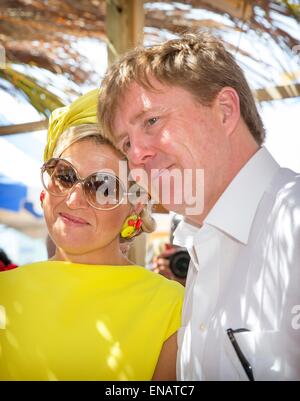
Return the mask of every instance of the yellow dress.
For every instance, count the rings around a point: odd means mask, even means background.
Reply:
[[[139,266],[112,266],[75,264],[67,262],[48,261],[35,263],[0,273],[0,380],[151,380],[164,341],[179,329],[181,319],[181,312],[184,289],[181,285]]]

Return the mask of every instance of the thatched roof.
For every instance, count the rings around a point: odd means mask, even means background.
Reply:
[[[97,0],[1,0],[0,7],[0,45],[5,48],[7,61],[17,63],[33,65],[57,73],[66,73],[74,82],[81,83],[88,79],[90,71],[85,70],[82,66],[84,61],[82,55],[71,46],[77,38],[94,38],[106,41],[105,17],[106,13],[106,1]],[[299,24],[300,16],[299,3],[294,1],[242,0],[182,0],[180,1],[149,1],[145,2],[145,23],[146,31],[145,40],[152,40],[157,36],[163,39],[166,32],[176,33],[193,28],[206,28],[218,35],[231,31],[243,34],[255,30],[258,40],[274,42],[286,54],[291,56],[293,47],[299,43],[300,30],[291,29],[290,22],[295,21]],[[0,76],[12,83],[19,80],[12,71],[0,69]],[[257,59],[255,54],[244,50],[241,46],[239,52],[252,59]],[[209,12],[205,18],[199,18],[197,12],[204,9]],[[228,47],[234,49],[239,48],[239,43],[228,43]],[[114,3],[118,6],[118,0],[109,0]],[[223,20],[214,17],[226,16]],[[45,107],[41,104],[40,111]],[[35,81],[32,85],[39,84]],[[53,104],[54,107],[60,104]]]
[[[2,0],[0,4],[0,43],[5,47],[7,58],[11,61],[23,63],[31,63],[54,72],[68,72],[75,81],[82,81],[87,77],[79,67],[80,55],[72,49],[72,42],[77,37],[89,37],[105,39],[105,1],[97,0]],[[208,28],[216,32],[224,30],[233,29],[245,32],[252,30],[270,35],[286,52],[299,43],[299,39],[288,30],[288,21],[282,23],[279,18],[288,17],[300,21],[300,11],[295,2],[283,1],[252,0],[244,1],[229,1],[187,0],[174,2],[170,1],[159,2],[169,6],[165,8],[158,8],[155,1],[145,2],[145,26],[168,30],[174,33],[191,28]],[[227,15],[234,24],[234,27],[217,22],[211,18],[198,20],[189,12],[193,9],[205,9],[221,15]]]

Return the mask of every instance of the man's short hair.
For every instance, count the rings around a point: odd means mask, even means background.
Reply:
[[[210,106],[222,88],[229,87],[234,88],[239,97],[241,114],[251,134],[259,145],[263,143],[265,136],[265,131],[250,88],[242,71],[233,57],[225,48],[221,41],[207,32],[189,33],[179,38],[149,47],[139,47],[127,53],[110,67],[103,81],[100,93],[98,117],[103,127],[104,135],[113,141],[113,124],[118,103],[126,94],[128,87],[135,82],[146,88],[155,89],[151,83],[151,78],[172,86],[179,86],[189,91],[203,106]]]

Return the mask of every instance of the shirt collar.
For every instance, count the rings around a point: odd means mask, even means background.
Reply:
[[[206,217],[204,223],[213,226],[226,233],[243,243],[247,244],[253,220],[260,201],[268,185],[280,167],[265,147],[261,147],[243,167],[235,177],[223,193],[213,208]]]
[[[194,242],[194,238],[198,231],[199,231],[199,227],[197,227],[193,225],[188,223],[183,219],[178,225],[174,231],[173,244],[176,245],[184,247],[189,250],[193,249]]]

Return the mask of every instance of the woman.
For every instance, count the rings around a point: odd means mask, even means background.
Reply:
[[[176,334],[180,321],[183,287],[130,262],[120,248],[121,239],[126,242],[142,231],[151,231],[151,220],[142,209],[142,205],[130,203],[126,183],[118,177],[119,163],[124,157],[101,137],[95,124],[97,91],[93,91],[76,101],[68,108],[64,108],[55,113],[50,122],[48,143],[45,153],[46,161],[42,168],[42,179],[45,190],[40,196],[49,233],[56,247],[54,255],[50,261],[36,263],[1,273],[0,278],[0,365],[0,379],[21,380],[151,380],[175,380]]]

